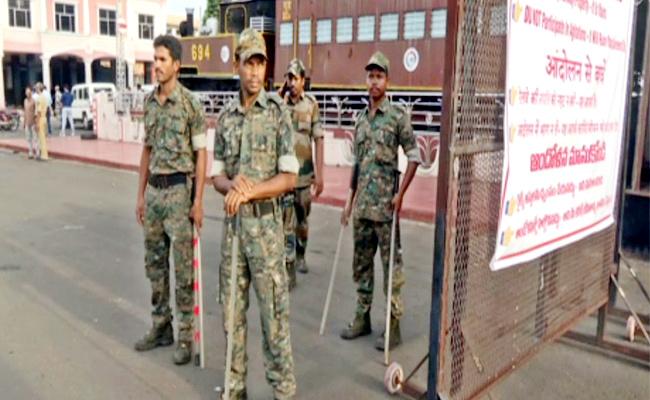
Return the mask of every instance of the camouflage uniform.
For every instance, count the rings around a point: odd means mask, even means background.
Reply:
[[[145,135],[144,144],[151,148],[149,170],[150,178],[157,175],[167,175],[180,172],[187,174],[187,182],[165,188],[157,188],[148,184],[145,193],[145,211],[144,224],[146,273],[152,284],[152,313],[154,328],[159,329],[172,321],[172,316],[169,304],[170,293],[169,282],[169,255],[171,247],[174,260],[176,287],[175,293],[179,331],[179,341],[187,343],[192,342],[193,302],[193,267],[192,225],[189,215],[193,200],[192,177],[195,171],[195,151],[206,148],[206,139],[202,106],[189,91],[179,83],[161,106],[157,98],[157,90],[148,96],[144,107],[145,117]]]
[[[233,354],[230,387],[232,399],[246,398],[247,356],[246,352],[247,326],[246,312],[249,306],[249,288],[252,282],[258,301],[263,335],[263,352],[265,357],[266,379],[273,388],[275,399],[288,399],[294,396],[296,389],[289,329],[289,304],[288,285],[284,254],[282,213],[277,198],[255,201],[241,206],[239,212],[241,223],[239,238],[241,244],[237,258],[237,286],[235,306],[233,341]],[[298,173],[298,166],[293,147],[293,133],[289,114],[280,97],[262,90],[249,110],[243,108],[239,95],[227,105],[219,116],[215,135],[214,160],[211,176],[225,175],[231,180],[240,173],[256,183],[268,180],[280,173]],[[222,242],[220,272],[220,302],[223,306],[223,326],[227,338],[228,305],[230,296],[231,262],[232,241],[234,233],[233,218],[227,217],[224,222],[224,234]],[[265,47],[261,34],[248,29],[242,32],[237,52],[242,62],[257,53],[265,56]]]
[[[283,201],[285,232],[285,239],[287,258],[287,268],[290,275],[295,279],[295,264],[304,263],[308,237],[308,219],[311,209],[311,185],[314,181],[314,164],[312,154],[312,141],[324,138],[319,119],[319,108],[316,99],[312,96],[303,92],[295,104],[288,94],[284,99],[292,115],[293,128],[296,133],[294,140],[294,146],[300,167],[299,174],[295,190],[284,197]],[[289,64],[286,72],[297,76],[304,75],[305,67],[299,59],[293,59]]]
[[[391,201],[394,196],[394,185],[399,176],[398,167],[398,147],[401,145],[409,161],[418,161],[418,152],[409,117],[403,107],[392,104],[386,97],[376,111],[375,115],[371,118],[368,107],[360,114],[355,124],[354,154],[356,163],[359,167],[358,183],[354,208],[354,241],[353,278],[357,285],[358,300],[357,305],[357,315],[368,313],[371,307],[374,285],[374,256],[379,245],[384,274],[384,293],[387,293],[391,227],[393,212]],[[391,310],[393,318],[399,319],[403,313],[401,290],[404,280],[399,231],[399,223],[397,223],[395,243],[395,253]],[[379,52],[370,61],[368,65],[378,65],[388,72],[388,60]]]
[[[297,243],[296,234],[296,215],[294,206],[295,198],[294,191],[286,193],[281,197],[281,205],[283,216],[283,225],[286,267],[289,281],[289,287],[291,291],[296,284],[296,269],[295,265],[296,255],[296,247]]]

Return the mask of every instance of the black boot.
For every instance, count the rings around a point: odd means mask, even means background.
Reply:
[[[179,342],[173,356],[173,361],[176,365],[180,365],[187,364],[191,359],[192,353],[191,346],[192,346],[191,342]]]
[[[304,259],[305,258],[299,258],[297,262],[297,271],[301,273],[305,274],[309,272],[309,269]]]
[[[354,320],[342,331],[340,335],[342,339],[351,340],[361,336],[369,335],[372,331],[371,328],[370,313],[369,311],[363,314],[355,314]]]
[[[293,261],[289,262],[289,260],[286,264],[287,273],[288,279],[288,287],[289,291],[291,291],[296,287],[297,283],[296,274],[295,264]]]
[[[134,347],[136,351],[147,351],[162,346],[168,346],[174,343],[173,330],[171,323],[166,323],[164,325],[150,329],[142,338],[135,343]]]
[[[401,333],[400,329],[399,320],[391,317],[390,327],[389,348],[391,351],[401,343]],[[384,351],[385,347],[385,331],[377,340],[375,344],[375,348],[380,351]]]

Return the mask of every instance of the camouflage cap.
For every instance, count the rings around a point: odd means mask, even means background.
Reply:
[[[295,59],[291,60],[287,67],[287,72],[286,70],[285,76],[289,74],[291,74],[298,77],[299,76],[304,76],[305,74],[305,67],[303,63],[300,59],[297,58],[293,58]]]
[[[255,55],[260,55],[268,60],[266,52],[266,45],[263,37],[261,33],[251,28],[248,28],[241,32],[235,54],[239,59],[239,60],[243,62]]]
[[[378,67],[383,70],[384,70],[387,75],[389,71],[389,60],[382,52],[378,51],[371,56],[364,70],[369,70],[372,66]]]

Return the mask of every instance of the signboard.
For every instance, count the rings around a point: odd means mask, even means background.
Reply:
[[[490,265],[493,271],[531,260],[613,225],[626,101],[630,42],[635,0],[508,0],[507,66],[504,129],[504,163],[498,233],[494,256]]]
[[[206,37],[189,37],[181,38],[182,49],[181,66],[185,68],[196,68],[198,74],[207,76],[231,78],[235,75],[233,64],[231,60],[231,47],[233,51],[236,46],[235,39],[237,38],[232,34],[219,34],[221,35]]]

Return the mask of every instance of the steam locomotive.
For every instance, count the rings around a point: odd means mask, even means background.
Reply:
[[[374,51],[380,50],[388,56],[391,62],[390,77],[392,90],[440,92],[442,83],[446,26],[446,0],[379,0],[373,1],[353,0],[221,0],[218,30],[207,36],[187,36],[182,39],[183,50],[181,76],[184,83],[195,91],[217,91],[234,90],[239,86],[233,64],[233,57],[238,34],[246,28],[253,27],[261,32],[266,40],[269,55],[268,84],[277,87],[282,83],[286,66],[293,57],[301,58],[305,64],[310,87],[314,90],[358,90],[364,88],[364,65]]]

